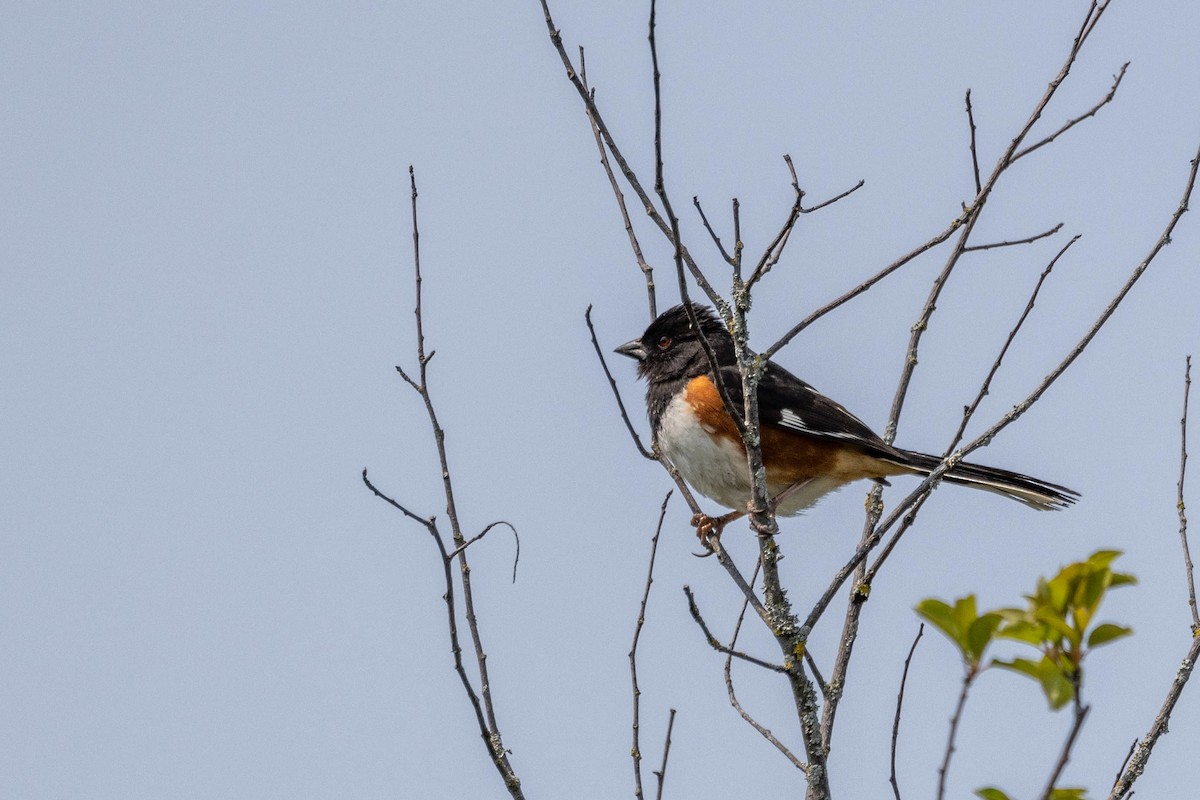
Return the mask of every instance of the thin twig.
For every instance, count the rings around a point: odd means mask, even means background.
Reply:
[[[1076,235],[1061,248],[1042,272],[1031,293],[1023,312],[1010,332],[999,352],[973,401],[965,407],[962,420],[946,452],[947,456],[961,440],[967,426],[985,396],[989,393],[992,380],[998,371],[1012,343],[1032,311],[1042,287],[1058,262],[1073,245],[1080,239],[1080,235]]]
[[[685,585],[683,589],[687,598],[689,611],[693,619],[701,629],[708,643],[713,649],[730,657],[735,657],[768,670],[784,674],[787,670],[782,666],[768,662],[740,651],[735,650],[732,646],[727,646],[722,643],[714,636],[699,610],[694,595],[689,586]]]
[[[1200,635],[1194,635],[1189,650],[1172,682],[1162,706],[1146,736],[1137,743],[1127,765],[1110,793],[1109,800],[1119,800],[1129,794],[1133,784],[1144,771],[1158,738],[1167,731],[1168,720],[1200,656]]]
[[[890,758],[890,781],[896,800],[901,800],[901,795],[898,784],[896,769],[896,759],[898,738],[905,687],[911,662],[917,646],[923,634],[925,623],[921,623],[905,660],[896,703],[896,709],[892,728]]]
[[[621,417],[636,447],[641,455],[650,460],[657,460],[656,456],[646,449],[630,419],[620,393],[617,383],[607,365],[605,357],[599,344],[591,318],[592,307],[590,303],[585,312],[585,320],[594,350],[601,365],[617,403]]]
[[[765,250],[750,278],[743,287],[739,287],[747,296],[757,282],[778,262],[802,211],[802,201],[804,194],[800,187],[793,162],[790,155],[785,154],[784,159],[789,171],[795,198],[782,227]]]
[[[938,784],[936,796],[937,800],[944,800],[945,794],[945,785],[951,759],[956,748],[955,743],[958,728],[972,682],[978,673],[972,667],[968,667],[963,679],[961,689],[950,724],[945,752],[942,764],[938,770]]]
[[[502,740],[493,705],[484,649],[475,612],[466,549],[469,544],[459,522],[445,442],[445,433],[438,420],[428,382],[428,365],[434,352],[426,353],[424,329],[417,206],[418,197],[414,169],[409,167],[411,194],[415,298],[417,378],[411,376],[397,365],[396,370],[423,401],[437,450],[447,514],[454,548],[452,556],[433,519],[423,520],[383,494],[371,484],[364,469],[363,480],[371,491],[425,526],[437,543],[442,558],[446,590],[444,596],[448,613],[448,624],[455,667],[477,716],[481,734],[493,763],[512,798],[524,800],[520,781],[512,767]],[[473,646],[479,678],[479,691],[475,690],[463,666],[458,636],[451,568],[457,557],[463,600],[463,612]],[[472,541],[476,541],[498,523],[494,523]]]
[[[1101,108],[1112,101],[1130,63],[1126,61],[1114,77],[1114,82],[1108,94],[1084,114],[1070,120],[1053,133],[1038,142],[1023,149],[1013,155],[1010,161],[1012,163],[1019,159],[1052,142],[1061,135],[1077,124],[1096,114]]]
[[[1138,744],[1138,740],[1134,739],[1128,751],[1117,772],[1112,785],[1115,788],[1119,782],[1126,767]]]
[[[595,91],[588,83],[584,48],[579,46],[580,68],[580,79],[591,101],[584,105],[600,156],[600,162],[608,179],[620,212],[625,229],[636,260],[646,282],[649,311],[651,320],[657,317],[656,293],[652,267],[646,262],[630,218],[623,194],[610,163],[600,128],[593,114]]]
[[[1073,722],[1055,765],[1051,772],[1046,785],[1041,796],[1041,800],[1050,800],[1056,784],[1063,771],[1069,762],[1072,749],[1090,710],[1090,706],[1084,706],[1078,699],[1078,686],[1077,688]]]
[[[698,213],[705,228],[725,261],[731,265],[735,263],[733,257],[729,255],[722,243],[720,238],[715,232],[705,214],[697,195],[693,197],[693,203]]]
[[[676,715],[676,709],[672,708],[669,712],[669,717],[663,751],[662,763],[660,769],[654,772],[657,779],[657,783],[656,800],[662,800],[666,771],[671,744],[673,727]]]
[[[1200,615],[1197,610],[1197,601],[1192,562],[1188,541],[1186,508],[1184,495],[1186,468],[1188,458],[1187,447],[1187,427],[1189,398],[1191,382],[1190,374],[1191,356],[1187,355],[1185,365],[1183,411],[1181,419],[1181,451],[1179,477],[1177,488],[1177,505],[1180,524],[1180,535],[1184,558],[1190,610],[1191,610],[1194,634],[1200,635]]]
[[[1060,231],[1063,227],[1063,223],[1060,222],[1050,229],[1034,235],[1020,239],[1012,240],[1007,240],[981,245],[971,245],[963,248],[963,253],[989,250],[1031,243],[1040,239],[1052,236]]]
[[[801,207],[800,214],[809,214],[823,209],[845,198],[859,189],[865,187],[865,179],[860,179],[854,186],[822,202],[810,207]]]
[[[979,162],[977,150],[976,127],[971,100],[971,90],[967,88],[965,96],[965,105],[969,124],[970,136],[970,152],[972,163],[976,197],[981,192],[982,188],[981,183]]]
[[[962,458],[990,442],[1002,431],[1018,419],[1044,395],[1086,348],[1113,315],[1131,290],[1165,246],[1170,242],[1172,233],[1189,206],[1190,199],[1195,187],[1200,159],[1200,146],[1190,162],[1191,166],[1179,204],[1146,256],[1132,271],[1126,282],[1116,293],[1091,326],[1063,359],[1026,397],[984,432],[940,464],[908,495],[859,547],[848,561],[835,575],[829,586],[814,606],[803,626],[803,630],[811,630],[837,591],[866,555],[877,546],[883,534],[923,496],[927,494],[948,470]]]
[[[635,797],[642,800],[643,796],[641,769],[641,756],[639,740],[640,719],[640,691],[637,674],[637,650],[641,632],[645,622],[645,615],[652,583],[658,543],[662,529],[668,504],[673,492],[668,490],[660,509],[660,514],[651,543],[651,548],[646,579],[637,617],[629,656],[632,690],[632,741],[631,752],[635,783]]]
[[[885,437],[886,441],[891,442],[894,436],[917,362],[920,342],[933,314],[942,291],[968,244],[970,236],[993,189],[1012,162],[1013,155],[1020,147],[1068,74],[1089,34],[1107,7],[1107,2],[1102,7],[1093,4],[1069,53],[1058,74],[1051,82],[1018,134],[1014,137],[966,212],[961,232],[940,274],[935,278],[920,317],[912,328],[904,365],[894,398]]]
[[[732,655],[727,655],[724,667],[724,677],[729,701],[738,714],[766,740],[770,743],[794,766],[802,772],[807,773],[808,766],[800,761],[790,749],[777,739],[772,732],[760,723],[744,709],[737,697],[732,678]],[[748,599],[743,601],[731,639],[731,648],[736,646],[749,604]],[[758,563],[751,579],[752,584],[756,581],[761,567],[761,562]]]
[[[821,318],[874,287],[878,283],[919,256],[946,241],[961,224],[961,218],[954,221],[943,231],[894,261],[875,274],[848,291],[814,311],[798,323],[761,354],[765,358],[771,358],[781,349],[793,340],[798,334]]]
[[[505,526],[513,533],[516,547],[513,565],[513,576],[512,580],[515,584],[520,552],[520,547],[519,534],[516,528],[510,523],[503,520],[499,520],[489,524],[478,534],[465,542],[448,555],[451,559],[462,553],[471,545],[485,537],[487,533],[494,528],[500,526]]]
[[[548,0],[540,0],[549,37],[565,68],[567,77],[579,94],[591,119],[599,130],[606,145],[622,174],[640,200],[646,213],[666,238],[680,250],[679,254],[693,275],[699,274],[699,268],[685,246],[679,243],[676,233],[655,206],[652,199],[628,163],[607,126],[594,98],[577,73],[563,44],[561,32],[556,27],[548,5]]]

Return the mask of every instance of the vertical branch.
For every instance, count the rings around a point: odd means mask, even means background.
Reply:
[[[899,689],[897,697],[896,708],[892,729],[890,755],[890,781],[896,800],[902,800],[897,780],[896,765],[897,746],[904,694],[907,678],[911,662],[917,646],[923,634],[925,623],[921,623],[905,660]]]
[[[660,515],[651,543],[651,549],[646,580],[637,618],[631,648],[628,655],[630,664],[632,691],[632,740],[631,755],[633,763],[635,786],[635,797],[640,800],[644,797],[642,784],[640,744],[639,740],[640,724],[640,691],[637,674],[637,649],[641,632],[645,622],[645,615],[652,582],[658,544],[668,503],[673,492],[669,491],[665,497],[660,510]],[[671,710],[671,718],[673,723],[675,711]]]
[[[958,728],[970,688],[977,673],[974,667],[968,666],[964,676],[961,689],[951,721],[943,762],[938,771],[937,800],[944,800],[946,779],[952,756],[956,748],[955,743]]]
[[[449,551],[432,518],[423,522],[437,542],[442,559],[447,588],[445,595],[449,617],[449,626],[455,665],[477,716],[481,734],[493,762],[511,796],[516,800],[524,800],[521,783],[510,763],[496,719],[487,669],[487,656],[482,643],[474,605],[466,550],[469,542],[463,534],[459,521],[445,443],[445,433],[439,422],[428,386],[428,365],[435,352],[425,350],[417,209],[417,192],[414,169],[409,166],[412,211],[415,295],[416,341],[418,368],[417,377],[413,378],[400,366],[395,367],[403,379],[422,399],[434,438],[441,472],[447,515],[450,524],[453,549]],[[473,646],[480,684],[477,694],[463,667],[457,629],[451,566],[456,558],[459,564],[459,581],[462,591],[464,616]],[[371,490],[415,520],[419,518],[382,494],[368,480],[364,469],[363,479]]]
[[[1180,523],[1180,535],[1185,565],[1189,602],[1192,618],[1193,632],[1200,636],[1200,616],[1198,612],[1192,560],[1190,554],[1187,533],[1187,520],[1184,494],[1186,467],[1188,457],[1187,448],[1187,426],[1189,399],[1191,381],[1190,376],[1191,356],[1188,355],[1185,364],[1185,383],[1181,423],[1181,452],[1179,476],[1177,487],[1177,504]]]
[[[976,138],[976,127],[971,100],[971,90],[967,89],[965,96],[965,101],[966,113],[968,118],[970,133],[970,153],[972,161],[973,173],[976,196],[978,196],[982,190]]]
[[[657,782],[656,800],[662,800],[663,792],[671,742],[673,727],[676,715],[676,709],[672,708],[669,713],[669,717],[663,751],[663,755],[660,769],[654,772]]]

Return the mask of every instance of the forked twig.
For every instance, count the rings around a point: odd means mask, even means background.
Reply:
[[[807,773],[808,767],[785,745],[768,729],[760,723],[744,709],[737,697],[732,678],[732,656],[727,655],[724,667],[724,676],[728,697],[731,705],[745,721],[752,727],[767,741],[771,744],[794,766],[802,772]],[[735,648],[750,602],[744,600],[734,627],[730,646]],[[752,584],[756,581],[761,567],[761,561],[756,567],[751,579]]]
[[[480,534],[469,540],[464,536],[459,521],[445,443],[445,433],[439,422],[428,386],[428,365],[434,352],[426,353],[425,346],[417,207],[417,192],[414,169],[410,166],[415,302],[417,372],[415,378],[397,365],[396,370],[423,401],[437,450],[453,550],[449,549],[438,528],[434,518],[423,519],[383,493],[371,483],[364,468],[362,480],[373,493],[425,527],[437,544],[442,561],[449,631],[455,667],[477,718],[480,733],[493,763],[513,800],[524,800],[521,783],[510,763],[508,753],[503,744],[492,700],[485,653],[482,643],[475,611],[466,548],[480,539],[492,528],[502,523],[492,523]],[[451,569],[456,558],[459,565],[459,584],[462,590],[464,616],[473,646],[480,689],[475,689],[464,667],[458,632],[454,582]]]
[[[715,650],[726,655],[731,658],[737,658],[768,670],[780,673],[786,673],[786,668],[766,661],[737,650],[720,642],[713,634],[700,612],[693,593],[688,585],[684,585],[683,589],[688,601],[689,612],[703,633],[709,645]]]
[[[1070,120],[1053,133],[1034,144],[1019,151],[1012,156],[1010,164],[1021,158],[1052,142],[1077,124],[1093,116],[1104,106],[1112,101],[1130,63],[1126,61],[1114,77],[1114,81],[1108,94],[1085,113]]]

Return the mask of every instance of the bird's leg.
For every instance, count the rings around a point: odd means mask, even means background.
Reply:
[[[705,550],[711,553],[713,549],[707,540],[711,537],[719,538],[725,526],[729,523],[745,515],[746,511],[732,511],[717,517],[711,517],[702,513],[698,513],[693,516],[691,523],[696,529],[697,535]]]
[[[702,513],[695,514],[691,520],[692,526],[696,528],[698,539],[710,555],[714,549],[708,543],[709,536],[719,538],[726,525],[746,515],[749,511],[732,511],[717,517],[711,517]],[[806,479],[795,483],[787,487],[769,501],[770,512],[774,513],[781,504],[797,491],[809,483],[812,479]]]

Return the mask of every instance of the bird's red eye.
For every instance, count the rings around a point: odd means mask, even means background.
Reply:
[[[672,343],[671,337],[663,335],[658,341],[657,345],[659,349],[664,350],[668,348]]]

